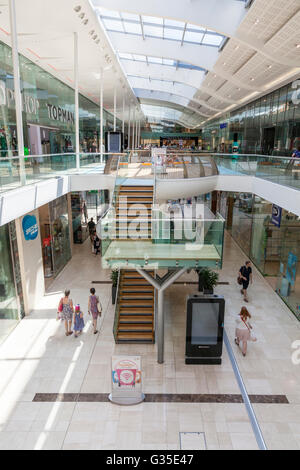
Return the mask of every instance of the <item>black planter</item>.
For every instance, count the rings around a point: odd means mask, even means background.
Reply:
[[[212,295],[214,294],[214,290],[213,288],[209,289],[205,289],[204,287],[203,291],[204,295]]]
[[[114,305],[116,300],[117,286],[112,286],[112,304]]]

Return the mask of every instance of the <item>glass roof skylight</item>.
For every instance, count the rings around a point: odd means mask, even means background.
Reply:
[[[182,44],[189,43],[200,45],[205,45],[215,47],[220,47],[224,39],[224,36],[208,29],[178,21],[161,18],[156,18],[149,16],[141,16],[126,13],[107,10],[100,7],[97,10],[104,25],[108,32],[120,32],[126,34],[131,34],[147,38],[159,38],[159,39],[176,41]]]
[[[118,55],[120,60],[127,60],[143,62],[151,64],[156,64],[168,66],[171,66],[175,68],[182,68],[199,71],[206,71],[203,68],[186,63],[170,59],[159,58],[157,57],[153,57],[141,55],[122,53],[119,52]]]

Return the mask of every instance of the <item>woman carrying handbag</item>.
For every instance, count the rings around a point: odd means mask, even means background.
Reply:
[[[235,342],[238,347],[242,341],[242,352],[244,357],[246,356],[247,350],[247,342],[250,341],[256,342],[257,340],[255,337],[251,336],[251,331],[253,328],[249,321],[251,318],[251,316],[246,307],[242,307],[240,314],[238,319],[236,319],[236,335]]]

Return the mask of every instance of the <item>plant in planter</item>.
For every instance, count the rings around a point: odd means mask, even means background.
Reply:
[[[117,290],[119,274],[119,270],[117,269],[113,269],[111,273],[112,287],[112,304],[114,305],[115,303]]]
[[[219,274],[215,272],[208,268],[203,268],[203,269],[196,271],[198,272],[199,280],[199,291],[203,290],[204,294],[213,294],[214,292],[214,288],[217,284],[219,278]]]

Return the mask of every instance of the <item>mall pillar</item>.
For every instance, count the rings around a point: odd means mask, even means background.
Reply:
[[[116,132],[116,112],[117,96],[117,92],[116,87],[115,85],[114,92],[114,132]]]
[[[123,93],[123,98],[122,115],[122,130],[123,138],[124,140],[125,128],[125,97]]]
[[[13,68],[14,84],[15,98],[16,120],[17,133],[18,145],[19,165],[20,169],[20,180],[22,185],[26,185],[26,178],[24,156],[24,138],[23,127],[22,104],[20,69],[19,65],[18,42],[16,24],[16,15],[15,0],[9,0],[10,25],[11,33],[11,42],[12,50]]]
[[[38,209],[30,213],[15,220],[19,257],[21,279],[24,301],[25,315],[27,315],[33,310],[37,308],[37,302],[44,296],[45,288],[41,238],[40,231],[39,214]],[[23,223],[31,231],[27,230],[24,234]],[[31,223],[31,226],[26,225]]]
[[[135,108],[134,106],[133,113],[133,128],[132,143],[132,149],[136,148],[135,147]]]
[[[212,213],[216,215],[217,213],[218,194],[218,192],[217,191],[213,191],[211,194],[211,209]]]
[[[128,150],[130,150],[130,142],[131,134],[130,136],[131,132],[131,108],[129,104],[129,113],[128,128]]]
[[[75,137],[76,141],[75,145],[76,157],[76,169],[79,170],[80,168],[80,147],[79,124],[79,90],[78,67],[78,34],[76,31],[74,34],[74,72],[75,94]]]
[[[103,77],[104,79],[103,69],[101,69],[100,78],[100,149],[101,163],[103,163]]]

